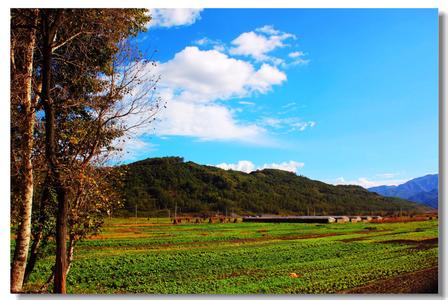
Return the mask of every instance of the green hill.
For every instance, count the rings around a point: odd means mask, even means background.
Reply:
[[[152,212],[169,209],[173,210],[176,204],[180,213],[199,213],[234,212],[240,214],[258,214],[262,213],[279,214],[297,214],[301,215],[314,214],[318,215],[365,214],[391,214],[401,211],[411,213],[422,212],[428,208],[402,199],[386,197],[368,191],[360,186],[348,185],[333,186],[322,182],[309,179],[290,172],[272,169],[265,169],[247,174],[239,171],[225,170],[216,167],[200,165],[192,162],[185,162],[179,157],[166,157],[147,159],[119,167],[126,170],[126,178],[123,192],[125,199],[125,209],[131,214],[137,205],[140,215],[144,215]]]

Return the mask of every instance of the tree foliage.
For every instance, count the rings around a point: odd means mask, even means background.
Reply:
[[[258,214],[262,213],[277,214],[323,215],[378,214],[390,214],[401,210],[409,212],[420,211],[426,209],[414,203],[396,198],[383,197],[375,193],[370,192],[360,186],[350,185],[330,185],[285,171],[268,169],[246,173],[201,165],[191,162],[185,162],[179,157],[168,157],[148,159],[120,167],[127,170],[126,180],[124,186],[125,207],[131,212],[137,205],[140,212],[167,209],[174,209],[175,204],[184,212],[213,214],[219,211],[235,212],[241,214]]]
[[[65,293],[65,275],[69,268],[76,241],[98,231],[105,213],[120,204],[120,197],[113,184],[117,181],[115,171],[99,167],[118,149],[119,141],[132,129],[151,121],[159,108],[159,99],[153,95],[158,77],[151,75],[153,61],[143,56],[132,43],[132,38],[139,32],[146,30],[146,24],[150,19],[145,9],[33,9],[36,16],[32,24],[25,16],[32,10],[24,9],[12,10],[12,19],[24,20],[11,28],[11,34],[14,38],[22,31],[33,31],[36,35],[32,73],[32,93],[35,104],[34,153],[39,164],[32,166],[37,179],[34,185],[35,190],[33,202],[33,235],[32,256],[29,261],[28,272],[32,270],[33,262],[38,256],[40,246],[51,236],[56,240],[55,283],[55,292]],[[20,183],[20,172],[16,172],[17,158],[12,165],[12,181],[14,185]],[[12,137],[13,147],[19,142],[23,126],[19,123]],[[12,202],[20,204],[20,189],[13,187],[11,196]],[[11,115],[16,116],[22,107],[15,105],[12,98]],[[13,209],[12,217],[19,220],[23,214],[19,210]],[[13,79],[10,86],[12,91],[21,90]],[[66,248],[66,239],[70,242]]]

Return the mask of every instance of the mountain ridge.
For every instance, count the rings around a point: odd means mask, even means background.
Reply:
[[[127,171],[123,192],[126,210],[131,213],[137,206],[139,211],[173,210],[177,206],[178,212],[191,213],[199,213],[234,212],[240,214],[258,214],[262,213],[307,215],[312,214],[322,215],[357,214],[363,213],[392,214],[401,210],[405,212],[414,213],[425,211],[429,208],[408,201],[396,198],[384,197],[358,186],[351,185],[335,186],[301,176],[291,172],[273,169],[267,169],[254,171],[249,174],[232,170],[224,170],[216,167],[202,165],[192,162],[186,162],[180,157],[149,158],[120,167]]]
[[[374,187],[368,188],[369,191],[377,193],[380,195],[388,197],[397,197],[409,200],[417,203],[426,205],[434,208],[438,208],[438,174],[429,174],[424,176],[423,176],[412,179],[402,184],[398,185],[393,185],[389,186],[385,185]]]

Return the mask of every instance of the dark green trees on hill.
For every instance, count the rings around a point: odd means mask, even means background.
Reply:
[[[180,156],[148,159],[120,167],[126,169],[127,176],[124,189],[125,207],[129,212],[133,212],[136,206],[141,213],[159,211],[165,209],[174,209],[175,204],[182,213],[199,213],[234,212],[240,214],[258,214],[262,213],[279,214],[321,215],[360,214],[391,214],[401,211],[411,213],[425,210],[425,208],[410,202],[395,198],[383,197],[375,193],[370,192],[360,186],[348,185],[335,186],[296,175],[290,172],[272,169],[266,169],[248,174],[230,170],[226,171],[216,167],[200,165],[192,162],[184,162]]]

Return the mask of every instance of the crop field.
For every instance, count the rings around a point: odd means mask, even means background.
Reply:
[[[67,279],[68,292],[77,294],[90,293],[104,293],[195,294],[285,294],[360,293],[437,292],[438,236],[438,220],[417,222],[376,224],[370,223],[343,224],[245,223],[205,224],[169,224],[167,219],[133,219],[109,219],[102,233],[79,243],[75,251],[75,259]],[[49,276],[54,257],[49,256],[39,261],[26,287],[31,292],[42,285]]]

